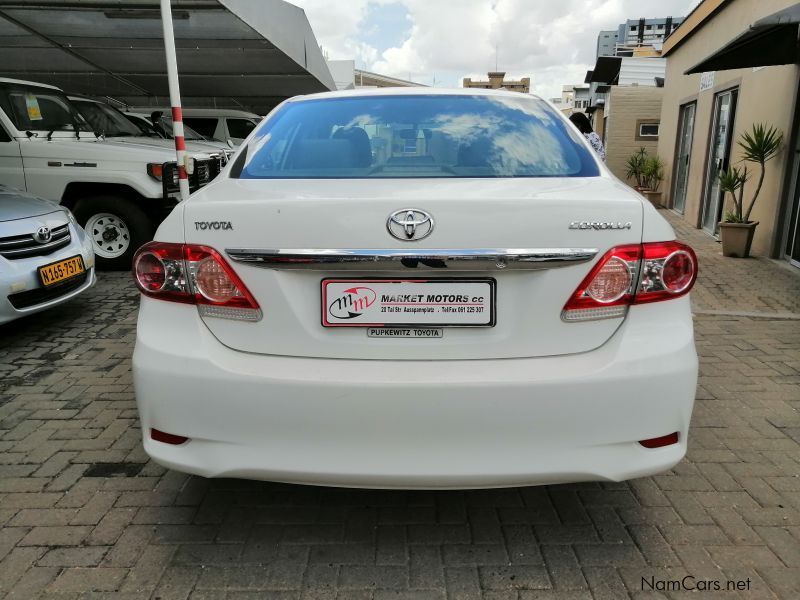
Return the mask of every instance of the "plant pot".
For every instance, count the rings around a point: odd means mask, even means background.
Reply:
[[[658,191],[650,190],[643,190],[643,194],[650,202],[654,207],[659,208],[664,208],[663,197],[662,192]]]
[[[750,250],[756,227],[759,222],[739,223],[735,223],[719,222],[723,256],[745,258],[749,257]]]

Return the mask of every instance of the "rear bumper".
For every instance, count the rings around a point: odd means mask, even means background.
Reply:
[[[219,343],[199,320],[193,307],[144,299],[142,303],[133,368],[146,452],[161,465],[208,477],[239,477],[299,483],[361,487],[440,488],[498,487],[589,480],[624,480],[666,470],[683,458],[695,392],[697,363],[688,298],[634,308],[613,338],[595,351],[576,355],[526,359],[425,361],[337,360],[253,355],[232,350]],[[679,444],[648,450],[637,442],[678,431]],[[191,439],[178,447],[149,439],[150,427]]]

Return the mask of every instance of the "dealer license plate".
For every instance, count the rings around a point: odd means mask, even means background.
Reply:
[[[53,263],[38,268],[41,283],[46,287],[62,282],[86,272],[81,255],[78,255]]]
[[[495,279],[324,279],[322,283],[322,325],[326,327],[411,327],[416,326],[439,327],[489,327],[495,325]]]

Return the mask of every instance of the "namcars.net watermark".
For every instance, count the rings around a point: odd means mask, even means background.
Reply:
[[[705,591],[714,592],[725,591],[729,592],[746,591],[751,591],[751,578],[740,580],[727,580],[699,579],[691,575],[687,575],[679,579],[658,579],[654,576],[641,578],[641,589],[644,591],[671,591],[675,592],[684,591],[694,591],[701,592]]]

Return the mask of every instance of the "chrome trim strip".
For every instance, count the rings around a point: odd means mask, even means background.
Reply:
[[[481,270],[524,269],[528,270],[556,268],[589,261],[597,255],[598,248],[531,248],[509,249],[423,249],[411,250],[389,249],[280,249],[228,248],[224,250],[232,260],[272,269],[298,269],[331,271],[338,270],[381,271],[394,268],[424,269]]]
[[[71,236],[63,237],[43,244],[31,245],[22,248],[6,249],[2,249],[0,252],[6,258],[13,258],[19,255],[29,253],[33,253],[32,256],[47,254],[51,253],[57,249],[67,245],[71,242]]]

